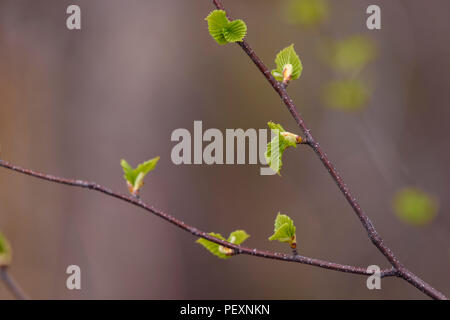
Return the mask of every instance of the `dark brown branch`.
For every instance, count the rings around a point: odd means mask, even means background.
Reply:
[[[27,175],[49,181],[61,184],[95,190],[110,196],[132,204],[145,210],[153,214],[198,237],[200,237],[234,250],[235,254],[244,254],[269,259],[300,263],[341,272],[364,275],[371,275],[373,272],[368,272],[365,268],[339,264],[308,257],[297,255],[296,256],[275,252],[264,251],[240,246],[216,238],[194,227],[189,225],[162,211],[152,206],[145,203],[136,197],[120,194],[98,184],[81,180],[74,180],[62,178],[37,172],[19,167],[0,159],[0,167],[8,169]],[[395,270],[391,269],[386,269],[381,272],[381,277],[395,276]]]
[[[25,300],[29,299],[27,297],[21,288],[11,275],[9,274],[8,269],[6,266],[2,266],[4,267],[0,267],[0,277],[3,281],[7,287],[17,300]]]
[[[274,78],[269,70],[245,40],[237,43],[250,58],[258,68],[273,88],[276,91],[298,125],[305,135],[308,145],[312,148],[319,158],[358,217],[372,242],[398,272],[398,276],[404,279],[429,296],[435,299],[447,299],[446,296],[416,276],[403,266],[375,229],[370,219],[361,208],[359,204],[328,157],[319,144],[314,138],[302,117],[298,111],[293,101],[288,94],[285,86]],[[211,0],[217,9],[225,10],[220,0]]]

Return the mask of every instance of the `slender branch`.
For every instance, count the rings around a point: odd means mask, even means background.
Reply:
[[[21,300],[25,300],[29,299],[27,297],[21,288],[11,275],[10,275],[8,271],[8,267],[4,266],[0,268],[0,277],[16,299]]]
[[[285,86],[274,78],[269,70],[246,41],[245,40],[237,43],[250,58],[258,68],[273,88],[276,91],[298,125],[305,135],[308,145],[312,148],[319,158],[358,217],[372,242],[386,258],[398,273],[398,276],[404,279],[429,296],[435,299],[447,299],[445,295],[434,288],[409,271],[408,269],[403,266],[391,250],[385,243],[374,227],[371,221],[367,215],[362,209],[356,199],[352,194],[342,178],[320,145],[314,138],[306,124],[303,118],[298,111],[293,101],[288,94]],[[211,0],[217,9],[226,11],[220,0]]]
[[[393,268],[381,270],[381,277],[397,276],[405,280],[429,296],[436,299],[446,299],[445,295],[435,289],[412,273],[401,264],[391,250],[385,244],[376,231],[371,221],[361,208],[356,199],[351,194],[343,180],[318,143],[316,142],[287,92],[286,87],[276,81],[267,68],[251,48],[246,41],[238,43],[263,74],[278,94],[305,135],[307,143],[315,152],[334,180],[357,215],[367,232],[370,239],[391,264]],[[61,184],[94,190],[134,205],[152,213],[157,216],[194,235],[234,250],[234,254],[245,254],[268,259],[300,263],[341,272],[364,275],[372,275],[365,268],[350,266],[297,255],[289,255],[281,253],[258,250],[240,246],[221,240],[193,227],[158,209],[145,203],[139,198],[124,195],[92,182],[67,179],[36,172],[13,165],[0,159],[0,166],[26,175]],[[26,298],[18,286],[10,276],[5,268],[0,268],[0,275],[11,290],[17,297],[22,299]],[[219,0],[212,0],[217,9],[225,9]]]
[[[344,265],[298,255],[295,256],[282,253],[265,251],[239,246],[212,236],[207,233],[187,224],[168,214],[152,206],[145,203],[140,199],[133,196],[128,196],[115,192],[110,189],[97,184],[93,182],[89,182],[81,180],[75,180],[62,178],[37,172],[14,165],[0,159],[0,167],[6,168],[26,175],[56,183],[72,186],[84,188],[97,191],[118,199],[127,202],[143,209],[153,214],[198,237],[200,237],[228,248],[233,249],[235,254],[244,254],[269,259],[279,260],[289,262],[293,262],[310,265],[326,269],[348,273],[363,275],[371,275],[373,272],[368,272],[366,268]],[[386,269],[381,271],[381,277],[395,276],[396,272],[392,269]]]

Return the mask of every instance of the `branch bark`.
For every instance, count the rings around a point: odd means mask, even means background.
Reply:
[[[9,273],[8,271],[8,267],[4,266],[0,268],[0,277],[12,294],[13,294],[16,299],[21,300],[27,300],[28,298],[19,285]]]
[[[371,241],[376,247],[385,257],[393,267],[399,277],[407,281],[418,289],[432,298],[437,299],[448,299],[445,295],[415,275],[400,263],[398,259],[389,247],[385,243],[374,227],[371,221],[365,212],[364,212],[344,181],[320,145],[315,139],[311,133],[303,118],[298,111],[293,101],[288,94],[285,86],[274,78],[269,70],[255,52],[245,40],[237,43],[258,68],[273,88],[278,94],[299,127],[305,135],[307,143],[317,155],[322,163],[329,173],[361,222]],[[226,11],[220,0],[212,0],[214,6],[218,9]]]
[[[289,262],[293,262],[310,265],[326,269],[348,273],[370,276],[373,272],[368,272],[366,268],[340,264],[313,258],[297,255],[290,255],[282,253],[266,251],[240,246],[224,241],[212,236],[207,233],[196,228],[150,205],[145,203],[139,198],[118,193],[93,182],[78,180],[67,179],[37,172],[17,166],[0,159],[0,167],[8,169],[37,178],[56,183],[93,190],[100,192],[107,195],[129,203],[145,210],[171,223],[177,227],[188,232],[197,237],[200,237],[234,250],[235,254],[244,254],[264,258]],[[386,269],[381,271],[381,277],[396,276],[395,269]]]
[[[375,229],[370,219],[361,208],[355,197],[351,194],[349,189],[328,157],[319,144],[314,138],[287,92],[285,86],[275,80],[268,69],[245,40],[237,43],[254,63],[278,94],[296,122],[305,135],[307,143],[317,155],[360,220],[371,241],[386,258],[393,268],[381,270],[381,277],[395,276],[403,279],[434,299],[447,299],[445,295],[432,287],[403,266]],[[306,264],[330,270],[367,276],[373,274],[364,268],[336,263],[298,255],[290,255],[282,253],[259,250],[236,245],[216,238],[146,203],[138,198],[121,194],[93,182],[78,180],[67,179],[37,172],[14,165],[0,159],[0,167],[4,168],[37,178],[56,183],[97,191],[139,207],[171,223],[177,227],[190,233],[196,237],[200,237],[234,250],[234,254],[244,254],[269,259]],[[17,298],[22,299],[27,298],[8,273],[4,266],[0,271],[0,276]],[[225,10],[220,0],[212,0],[213,4],[219,9]]]

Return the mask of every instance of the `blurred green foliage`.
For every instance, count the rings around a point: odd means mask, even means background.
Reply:
[[[345,72],[353,72],[361,70],[376,58],[377,54],[376,46],[371,38],[363,35],[354,35],[339,41],[335,41],[325,49],[325,57],[328,62],[335,70]]]
[[[396,193],[393,200],[393,208],[396,215],[401,221],[414,226],[423,226],[432,222],[437,215],[438,207],[438,201],[435,197],[417,188],[404,188]]]
[[[369,98],[370,93],[366,86],[360,81],[352,79],[353,80],[347,80],[333,81],[328,84],[325,88],[324,93],[324,100],[326,105],[332,108],[338,109],[346,111],[354,111],[361,110],[366,104]]]
[[[363,109],[366,105],[370,97],[371,92],[364,83],[356,79],[359,73],[370,63],[374,61],[378,54],[376,45],[371,38],[365,35],[352,35],[340,40],[327,39],[323,34],[317,35],[324,38],[323,45],[321,45],[319,54],[332,69],[339,74],[340,80],[336,80],[331,82],[325,86],[323,96],[325,104],[329,107],[345,111],[355,111]],[[331,10],[331,4],[326,0],[289,0],[283,7],[286,21],[293,24],[312,27],[317,26],[325,21],[329,17]],[[273,73],[280,82],[282,78],[282,72],[276,69]]]
[[[0,267],[9,266],[11,262],[12,258],[12,252],[11,247],[8,241],[5,236],[1,233],[0,234]]]
[[[291,0],[284,6],[284,14],[287,21],[292,24],[298,24],[304,26],[315,26],[321,23],[327,19],[329,12],[329,6],[327,0]]]

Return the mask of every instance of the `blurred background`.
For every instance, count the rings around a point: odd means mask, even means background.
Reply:
[[[268,120],[282,123],[287,131],[300,132],[279,98],[243,52],[235,45],[218,46],[209,35],[204,19],[213,8],[211,1],[145,0],[38,0],[0,0],[0,157],[18,165],[59,176],[89,180],[127,193],[119,160],[124,157],[133,165],[158,155],[162,157],[155,171],[148,174],[141,198],[202,230],[227,234],[242,227],[251,235],[245,245],[289,253],[286,245],[268,241],[278,210],[295,219],[300,254],[345,264],[389,266],[367,237],[366,232],[318,159],[308,147],[289,150],[284,154],[282,176],[259,176],[259,165],[174,165],[171,160],[171,131],[181,127],[193,132],[193,120],[203,120],[203,128],[265,128]],[[450,86],[449,2],[445,0],[375,0],[305,1],[229,0],[224,3],[232,17],[245,19],[248,27],[247,40],[267,65],[273,67],[276,53],[293,42],[305,68],[300,79],[290,84],[289,91],[307,122],[388,245],[409,269],[448,295],[450,291],[450,189],[449,150]],[[382,279],[382,290],[367,290],[366,278],[302,265],[242,256],[223,261],[206,252],[191,235],[139,209],[98,193],[54,184],[0,169],[0,229],[13,247],[12,274],[31,298],[50,299],[421,299],[427,297],[405,282],[394,278]],[[82,31],[71,31],[66,28],[66,9],[72,3],[82,7]],[[366,26],[368,5],[377,3],[382,9],[382,29],[370,31]],[[73,264],[81,266],[81,290],[66,290],[66,267]],[[0,299],[13,298],[0,282]]]

